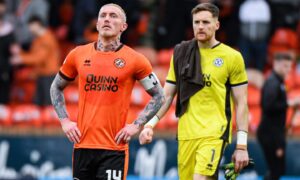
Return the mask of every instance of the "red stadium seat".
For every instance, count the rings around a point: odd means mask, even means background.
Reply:
[[[261,117],[261,108],[258,106],[254,106],[249,108],[249,128],[250,132],[251,132],[255,133],[259,125]]]
[[[41,124],[41,113],[39,107],[35,105],[31,104],[25,104],[21,105],[17,105],[13,107],[12,116],[12,123],[15,125],[24,125],[29,126],[33,125],[36,126],[40,126]]]
[[[286,124],[288,128],[289,127],[291,126],[293,136],[294,135],[300,135],[300,110],[299,108],[295,111],[294,111],[291,109],[289,110],[287,122]]]
[[[140,106],[144,107],[149,101],[151,99],[150,95],[148,95],[144,88],[140,85],[138,83],[134,86],[131,96],[131,104],[136,106]]]
[[[16,82],[12,85],[11,98],[11,103],[32,103],[34,98],[34,95],[36,87],[36,82],[32,80],[25,80],[27,81],[22,81]]]
[[[78,88],[76,85],[70,85],[72,86],[67,86],[65,90],[64,91],[64,92],[66,103],[75,104],[77,104],[79,99],[79,95]]]
[[[155,66],[153,69],[153,70],[157,76],[160,81],[162,85],[164,84],[168,73],[169,67],[165,66]]]
[[[10,107],[6,105],[1,105],[0,103],[0,124],[5,126],[10,125],[11,125],[11,116],[12,114],[11,109]]]
[[[149,47],[137,46],[139,47],[134,47],[134,49],[138,52],[142,54],[150,61],[151,65],[157,65],[158,61],[157,63],[157,54],[156,50],[150,47]]]
[[[59,126],[60,124],[60,122],[56,113],[53,106],[46,106],[48,107],[44,107],[41,111],[41,120],[43,124],[44,125],[48,126],[49,125]]]
[[[286,78],[285,77],[285,82],[286,88],[288,92],[293,89],[297,87],[295,86],[299,86],[300,88],[300,73],[297,77],[297,74],[294,65],[292,69],[290,72]]]
[[[263,74],[259,70],[248,68],[247,71],[248,80],[248,84],[255,87],[259,89],[261,89],[263,85],[265,79]]]
[[[281,28],[277,29],[272,37],[268,47],[268,54],[269,58],[268,59],[270,64],[274,63],[272,62],[274,53],[279,52],[292,51],[295,53],[297,53],[299,46],[298,40],[298,36],[296,32],[290,29],[286,28]]]
[[[300,98],[300,88],[296,88],[289,90],[287,93],[287,98],[290,99]]]
[[[165,124],[165,127],[164,128],[173,130],[177,130],[178,124],[178,119],[175,114],[175,106],[171,106],[167,113],[160,121]]]
[[[165,66],[169,66],[171,58],[173,54],[173,49],[163,49],[159,51],[157,55],[157,60],[159,65]]]
[[[249,83],[248,90],[248,105],[251,106],[256,106],[260,105],[260,101],[261,95],[260,89],[259,89],[254,86],[250,84]]]

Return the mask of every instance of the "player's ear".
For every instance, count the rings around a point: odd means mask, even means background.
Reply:
[[[220,23],[217,19],[216,24],[216,29],[217,31],[220,27]]]
[[[96,28],[98,32],[99,30],[99,22],[97,20],[96,24]]]
[[[128,25],[127,23],[123,23],[122,28],[121,26],[120,32],[123,32],[127,29]]]

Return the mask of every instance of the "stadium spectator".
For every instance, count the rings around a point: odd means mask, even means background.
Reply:
[[[268,0],[269,4],[270,4],[272,17],[275,17],[273,18],[272,19],[271,30],[272,34],[279,28],[283,28],[296,29],[299,19],[300,1],[298,0]]]
[[[157,14],[158,18],[156,21],[157,25],[155,35],[156,49],[165,49],[174,47],[174,45],[181,42],[182,40],[190,38],[191,33],[191,22],[189,21],[190,17],[189,11],[197,4],[197,0],[167,0],[163,1],[159,1],[159,8]],[[176,20],[176,23],[173,21]]]
[[[123,9],[118,5],[110,3],[102,6],[99,12],[97,24],[97,29],[99,33],[98,41],[77,47],[68,54],[59,72],[56,76],[53,82],[50,90],[52,102],[60,120],[64,132],[71,142],[74,142],[73,169],[73,178],[85,180],[96,179],[111,179],[112,175],[116,179],[126,179],[128,164],[128,142],[132,136],[138,132],[144,123],[154,116],[163,103],[163,92],[159,82],[152,70],[150,63],[146,58],[129,47],[121,43],[120,36],[127,29],[126,19],[126,15]],[[127,115],[130,102],[130,97],[133,86],[138,79],[152,98],[147,105],[134,122],[126,122]],[[79,78],[79,112],[77,120],[70,120],[65,106],[63,90],[77,75]]]
[[[19,47],[19,49],[15,48],[13,52],[14,56],[11,59],[11,63],[14,65],[18,65],[22,64],[34,67],[33,76],[37,78],[37,86],[35,94],[35,98],[34,100],[36,104],[42,106],[51,105],[51,101],[49,93],[50,86],[59,68],[60,62],[60,56],[58,44],[55,38],[53,33],[48,29],[41,18],[37,16],[32,16],[28,22],[30,32],[36,37],[33,41],[29,51],[22,51]]]
[[[0,0],[0,104],[5,104],[9,103],[10,92],[12,80],[12,67],[9,62],[9,59],[11,55],[10,49],[13,45],[14,41],[14,28],[12,24],[6,20],[6,12],[7,8],[5,0]]]
[[[33,16],[39,16],[46,25],[48,22],[48,17],[49,5],[47,1],[45,0],[18,0],[17,3],[17,8],[15,13],[16,17],[15,23],[16,37],[17,42],[22,45],[23,48],[28,49],[31,43],[33,37],[28,27],[28,20]]]
[[[267,45],[269,36],[271,21],[271,14],[269,4],[264,0],[247,0],[241,4],[239,12],[240,28],[239,48],[245,60],[246,68],[254,68],[258,70],[263,71],[264,70],[267,58]]]
[[[287,110],[288,106],[298,106],[300,103],[300,98],[292,99],[294,100],[287,101],[284,79],[289,73],[292,67],[293,56],[288,53],[281,52],[274,55],[274,59],[273,70],[272,72],[265,82],[261,92],[262,93],[261,97],[262,119],[257,131],[257,137],[260,144],[263,150],[269,169],[268,173],[264,177],[265,180],[279,180],[281,176],[285,175],[285,164],[286,138],[285,140],[286,132],[285,123],[286,125]]]
[[[230,142],[231,133],[232,107],[231,93],[235,103],[236,111],[237,135],[237,145],[231,160],[235,163],[235,172],[237,173],[243,169],[248,163],[249,158],[247,148],[248,117],[247,94],[247,77],[244,62],[240,53],[215,39],[215,32],[219,29],[220,25],[218,20],[219,12],[218,7],[210,3],[200,3],[192,10],[193,22],[193,27],[195,39],[180,44],[175,47],[173,57],[170,64],[170,68],[164,88],[166,98],[166,102],[155,116],[146,125],[140,135],[140,143],[142,144],[151,142],[153,134],[152,128],[157,122],[161,118],[165,115],[171,104],[175,94],[177,94],[176,115],[179,119],[178,123],[178,165],[179,179],[189,180],[218,179],[218,168],[226,143]]]

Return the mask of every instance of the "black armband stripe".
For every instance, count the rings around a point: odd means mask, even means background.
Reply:
[[[247,84],[248,84],[248,81],[244,81],[246,82],[243,82],[235,84],[229,84],[233,87],[242,85]]]
[[[59,70],[59,75],[64,79],[68,81],[72,81],[76,79],[75,78],[71,78],[67,76],[60,71]]]
[[[172,84],[176,85],[176,82],[175,81],[167,80],[166,81],[166,82]]]

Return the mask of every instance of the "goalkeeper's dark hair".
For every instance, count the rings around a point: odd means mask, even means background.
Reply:
[[[214,18],[218,18],[219,16],[219,8],[215,5],[211,3],[201,3],[199,4],[195,7],[192,9],[191,14],[193,15],[201,11],[209,11],[212,15]]]

